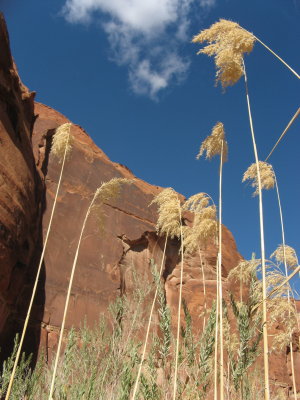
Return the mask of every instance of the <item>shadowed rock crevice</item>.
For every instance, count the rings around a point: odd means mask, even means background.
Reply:
[[[24,288],[32,289],[32,275],[36,269],[35,259],[38,246],[41,240],[41,227],[43,186],[35,165],[31,142],[33,123],[35,119],[34,114],[34,95],[21,82],[11,56],[8,35],[3,15],[0,12],[0,72],[0,157],[1,161],[0,168],[0,316],[0,359],[7,357],[11,351],[15,334],[21,331],[28,302],[28,296],[24,294]],[[35,332],[34,344],[27,347],[28,341],[32,341],[33,335],[28,331],[28,338],[24,346],[24,350],[37,352],[39,345],[39,337],[40,329]]]

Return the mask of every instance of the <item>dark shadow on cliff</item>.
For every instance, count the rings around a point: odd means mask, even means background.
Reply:
[[[29,304],[39,263],[43,244],[42,217],[46,209],[45,200],[45,190],[40,177],[36,171],[36,185],[35,189],[36,203],[40,205],[37,212],[38,216],[38,227],[35,235],[36,239],[34,243],[25,238],[23,244],[24,252],[32,253],[29,263],[27,265],[22,261],[18,260],[14,266],[11,275],[11,282],[17,279],[21,279],[22,283],[17,298],[11,298],[11,312],[6,321],[4,328],[0,334],[0,345],[1,349],[0,356],[1,367],[4,360],[11,355],[13,348],[15,338],[17,334],[21,335]],[[34,367],[37,361],[39,345],[40,345],[41,327],[44,312],[45,298],[45,280],[46,276],[44,262],[41,269],[37,288],[23,345],[22,350],[27,356],[32,353],[32,367]]]

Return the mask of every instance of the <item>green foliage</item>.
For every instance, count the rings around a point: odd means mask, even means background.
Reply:
[[[202,385],[203,392],[206,393],[208,390],[210,383],[210,379],[212,371],[212,356],[214,351],[215,339],[215,333],[214,335],[216,324],[216,304],[214,301],[211,311],[207,324],[204,331],[202,335],[200,349],[199,363],[200,375],[200,381]]]

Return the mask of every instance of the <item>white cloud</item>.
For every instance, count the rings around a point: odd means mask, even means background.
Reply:
[[[170,83],[182,80],[188,69],[189,63],[180,52],[180,48],[183,42],[189,40],[189,17],[192,3],[198,2],[199,6],[206,9],[213,6],[216,0],[67,0],[63,10],[65,17],[70,22],[87,23],[101,15],[103,28],[107,34],[112,51],[111,58],[120,65],[127,65],[129,72],[129,80],[135,93],[148,95],[153,98],[157,97],[158,92],[167,87]]]

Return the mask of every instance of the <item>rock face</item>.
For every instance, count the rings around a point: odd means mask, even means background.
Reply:
[[[8,34],[3,16],[0,13],[0,147],[0,333],[1,341],[9,332],[7,318],[16,312],[16,300],[22,288],[27,284],[28,276],[33,259],[40,227],[42,183],[36,169],[32,149],[31,139],[34,120],[34,95],[21,82],[10,53]]]
[[[93,325],[100,313],[106,311],[109,303],[118,296],[133,289],[132,273],[135,269],[138,279],[145,281],[152,282],[149,260],[153,257],[158,264],[162,256],[164,239],[156,237],[155,226],[157,218],[156,207],[149,205],[154,196],[160,192],[161,188],[150,185],[134,176],[128,169],[111,161],[92,141],[82,128],[73,124],[70,131],[74,138],[72,153],[65,167],[59,199],[45,256],[45,303],[40,311],[44,343],[51,347],[55,344],[58,329],[61,322],[68,281],[81,227],[89,204],[97,187],[103,182],[115,177],[124,177],[136,180],[130,185],[124,185],[119,199],[104,205],[102,222],[104,226],[100,227],[98,217],[92,213],[87,222],[80,250],[67,320],[66,327],[79,326],[85,316],[88,324]],[[43,226],[44,235],[47,228],[61,166],[56,158],[48,153],[54,128],[69,121],[59,113],[41,104],[36,103],[35,110],[37,115],[33,137],[33,147],[37,165],[44,176],[47,190]],[[184,271],[184,295],[188,300],[189,307],[198,315],[204,305],[202,279],[198,256],[186,261]],[[173,240],[168,243],[163,275],[165,280],[167,298],[171,308],[177,307],[179,273],[180,265],[178,240]],[[215,276],[216,250],[214,246],[209,246],[203,254],[206,263],[207,295],[209,305],[215,296],[216,285]],[[236,265],[241,257],[237,251],[232,235],[224,228],[223,242],[224,250],[223,270],[225,274]]]
[[[84,130],[77,125],[72,125],[71,130],[74,140],[70,157],[66,162],[38,289],[25,348],[33,350],[42,349],[50,360],[56,347],[71,269],[83,221],[94,192],[103,182],[115,177],[124,177],[136,180],[130,185],[124,185],[119,198],[103,204],[99,221],[99,213],[93,212],[88,219],[81,244],[65,328],[78,327],[85,318],[88,325],[93,326],[101,313],[105,313],[110,302],[125,293],[130,294],[134,287],[133,270],[138,281],[147,285],[153,281],[148,260],[154,259],[159,267],[164,246],[164,239],[156,236],[155,227],[157,218],[156,207],[149,205],[153,197],[162,189],[136,178],[127,168],[110,160],[93,142]],[[61,167],[59,161],[51,152],[52,137],[56,128],[69,120],[60,113],[42,104],[33,102],[33,95],[21,83],[11,57],[5,24],[1,16],[0,37],[0,111],[1,115],[0,136],[1,167],[0,184],[0,346],[7,345],[24,320],[44,237],[48,225]],[[197,329],[201,328],[203,320],[200,316],[206,303],[209,308],[216,294],[216,247],[209,244],[206,248],[201,246],[201,257],[197,254],[184,260],[183,294]],[[175,239],[168,241],[163,269],[163,276],[167,300],[175,323],[178,300],[180,267],[179,242]],[[237,290],[226,279],[228,273],[241,259],[234,240],[227,228],[223,227],[223,269],[224,297],[228,298],[227,290]],[[273,356],[271,363],[271,379],[290,385],[289,367],[290,361],[288,355]],[[202,262],[206,280],[206,296],[204,296],[201,263]],[[190,224],[192,216],[188,213],[183,216],[186,224]],[[296,365],[299,365],[299,353],[295,353]]]

